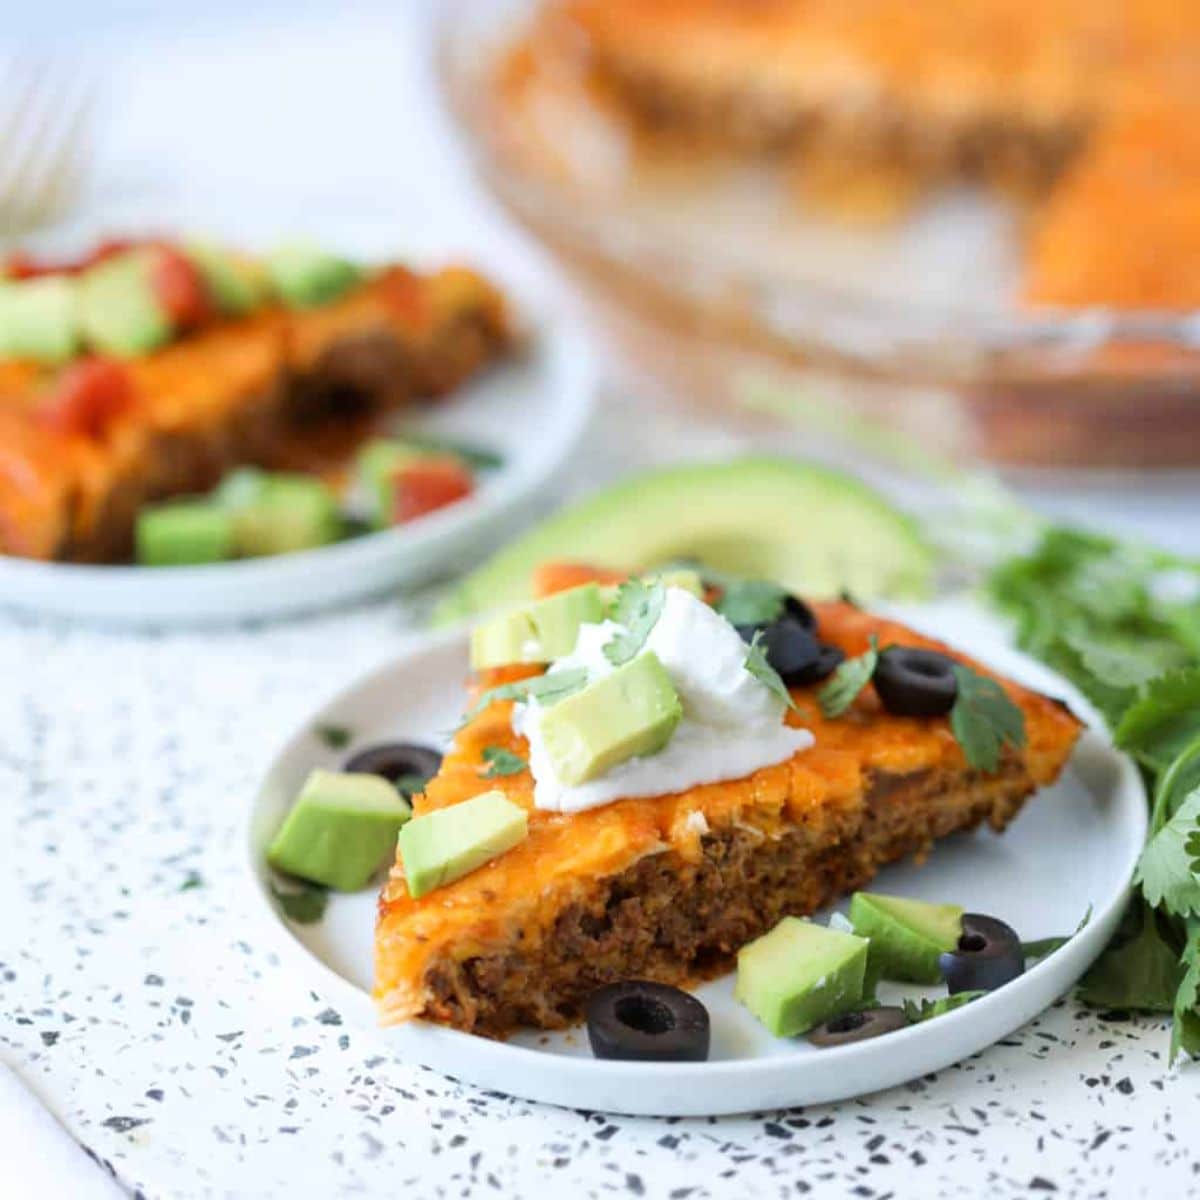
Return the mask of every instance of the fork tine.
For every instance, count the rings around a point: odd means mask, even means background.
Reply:
[[[71,185],[78,180],[84,133],[90,113],[90,89],[68,82],[65,87],[42,62],[17,69],[21,82],[17,90],[17,102],[9,109],[0,138],[0,233],[9,233],[33,226],[57,214],[64,207]]]
[[[90,115],[90,99],[86,89],[75,87],[69,91],[65,105],[57,114],[53,134],[46,137],[39,165],[40,177],[30,182],[29,205],[32,214],[56,215],[61,209],[72,184],[77,184],[80,176],[81,150],[84,132]]]
[[[23,68],[18,64],[16,73],[21,81],[17,90],[17,100],[10,111],[0,142],[0,218],[7,227],[21,222],[21,189],[28,173],[31,157],[36,151],[37,137],[44,120],[42,112],[46,73],[44,65],[36,63]]]

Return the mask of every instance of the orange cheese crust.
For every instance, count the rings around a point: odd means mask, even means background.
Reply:
[[[829,721],[821,715],[814,688],[794,690],[797,709],[788,720],[814,732],[813,748],[741,780],[700,786],[674,795],[621,801],[569,816],[534,809],[529,772],[482,782],[483,748],[499,745],[525,757],[527,744],[511,732],[509,703],[496,703],[461,730],[438,775],[414,804],[418,814],[461,802],[486,787],[498,787],[529,812],[529,837],[516,848],[460,880],[414,901],[408,894],[399,857],[379,900],[375,963],[375,998],[385,1023],[419,1016],[502,1034],[512,1021],[444,1003],[434,986],[437,974],[474,961],[504,956],[512,971],[514,958],[536,960],[563,913],[586,906],[596,890],[656,855],[681,867],[699,862],[707,834],[749,830],[769,844],[799,830],[821,852],[847,847],[865,819],[867,794],[919,779],[927,790],[979,787],[978,773],[970,771],[946,718],[916,719],[887,714],[869,686],[845,716]],[[1081,726],[1064,705],[1004,680],[1000,682],[1025,715],[1028,743],[1020,752],[1008,751],[1000,774],[1015,800],[1008,808],[988,810],[999,825],[1029,791],[1054,781],[1070,753]],[[843,603],[818,606],[821,636],[852,655],[865,651],[871,633],[887,643],[947,647]],[[696,973],[686,963],[657,971],[670,982],[686,980]],[[793,909],[804,912],[830,898],[817,888]],[[923,829],[915,848],[927,848],[940,829]],[[548,1010],[538,1023],[561,1024],[561,1011]],[[514,670],[481,680],[486,685],[527,672]],[[860,863],[843,878],[864,878]]]
[[[546,0],[528,36],[505,58],[496,76],[500,101],[509,111],[513,143],[555,173],[573,175],[569,123],[603,129],[638,163],[697,161],[723,151],[781,162],[807,205],[855,219],[892,217],[929,189],[966,180],[986,185],[1029,205],[1038,231],[1028,251],[1027,299],[1036,303],[1179,308],[1195,305],[1197,269],[1194,205],[1195,80],[1200,69],[1200,8],[1174,0],[1045,0],[964,0],[952,4],[923,0]],[[1142,114],[1148,102],[1161,110],[1153,128]]]
[[[0,554],[68,561],[121,561],[131,553],[133,524],[140,504],[167,496],[204,491],[235,465],[318,470],[337,468],[382,414],[416,400],[444,395],[511,346],[514,328],[503,297],[485,278],[465,268],[452,267],[423,277],[398,266],[384,269],[335,302],[310,310],[267,309],[243,319],[222,321],[127,364],[135,401],[97,436],[63,434],[39,421],[39,405],[54,386],[57,372],[26,362],[0,361]]]

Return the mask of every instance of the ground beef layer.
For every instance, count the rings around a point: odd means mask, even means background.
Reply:
[[[714,831],[702,837],[702,857],[693,862],[672,851],[654,854],[598,886],[588,899],[567,906],[533,955],[521,949],[433,964],[427,974],[428,1018],[485,1035],[500,1036],[519,1026],[556,1029],[579,1021],[588,992],[604,984],[637,977],[683,986],[730,969],[737,950],[788,915],[805,915],[869,882],[881,866],[910,855],[925,855],[936,839],[986,822],[1001,831],[1016,814],[1035,785],[1023,771],[1012,769],[998,776],[922,774],[907,778],[878,778],[872,786],[858,820],[847,820],[832,840],[801,825],[768,837],[750,825]]]

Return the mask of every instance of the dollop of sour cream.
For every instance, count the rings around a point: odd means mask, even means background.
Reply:
[[[784,724],[786,704],[744,666],[748,647],[733,626],[706,603],[685,589],[668,587],[661,613],[643,648],[656,653],[682,700],[683,716],[666,747],[654,755],[630,759],[598,778],[570,787],[556,777],[541,735],[542,708],[535,700],[513,707],[513,730],[529,742],[529,764],[535,783],[534,802],[539,809],[568,813],[579,812],[621,799],[669,794],[702,784],[741,778],[767,766],[776,764],[813,745],[811,732]],[[584,666],[593,681],[614,671],[602,649],[622,627],[608,620],[581,626],[573,652],[550,666],[550,673]]]

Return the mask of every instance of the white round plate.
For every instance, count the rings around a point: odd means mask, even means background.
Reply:
[[[504,540],[519,521],[532,515],[537,502],[578,445],[591,411],[595,382],[590,354],[576,334],[553,323],[536,327],[527,354],[492,369],[435,405],[410,409],[394,418],[395,430],[452,438],[500,454],[504,465],[481,476],[479,489],[470,497],[407,526],[369,534],[315,550],[214,565],[164,568],[43,563],[0,555],[0,603],[31,612],[128,625],[211,622],[286,616],[381,593],[398,584],[418,584],[467,564],[478,552]]]
[[[582,1026],[563,1033],[523,1032],[503,1043],[420,1022],[377,1030],[397,1057],[494,1090],[566,1106],[642,1115],[706,1115],[827,1102],[885,1088],[945,1067],[1009,1035],[1069,989],[1097,956],[1117,926],[1146,830],[1146,797],[1135,766],[1111,746],[1095,712],[1065,681],[1007,646],[1002,629],[978,610],[960,603],[889,610],[1034,687],[1065,698],[1091,724],[1060,782],[1035,797],[1002,837],[985,830],[945,839],[920,868],[909,862],[885,869],[872,886],[882,891],[961,905],[1007,919],[1027,940],[1072,933],[1091,904],[1091,919],[1062,949],[1031,966],[1022,977],[969,1006],[879,1039],[821,1051],[802,1040],[773,1039],[733,997],[731,975],[697,989],[712,1017],[712,1054],[708,1063],[662,1064],[594,1060]],[[323,745],[316,727],[327,722],[351,730],[354,746],[395,738],[441,743],[462,712],[468,664],[465,635],[453,630],[381,668],[330,702],[283,748],[250,811],[247,844],[251,909],[272,945],[352,1020],[376,1027],[370,995],[375,891],[332,896],[322,923],[296,926],[281,916],[271,898],[263,854],[306,773],[314,766],[336,766],[345,757]],[[936,994],[936,989],[885,985],[883,999]]]

